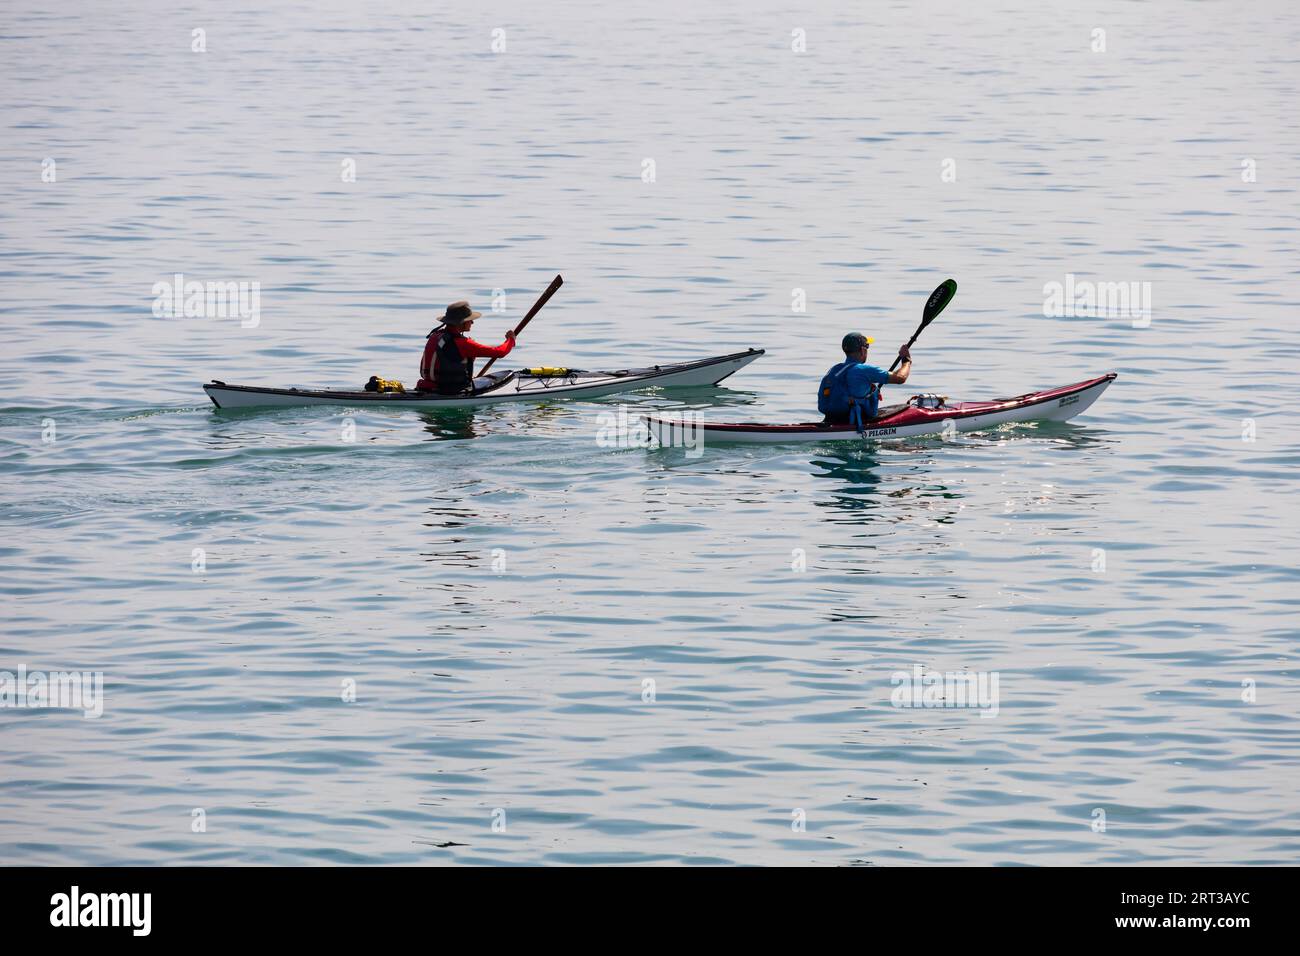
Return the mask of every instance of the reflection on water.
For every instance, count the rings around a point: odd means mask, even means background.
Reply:
[[[602,398],[567,401],[556,400],[499,404],[474,408],[435,408],[418,410],[424,422],[424,430],[435,440],[458,440],[483,437],[493,432],[495,424],[500,423],[506,429],[528,433],[551,434],[547,427],[567,421],[576,415],[589,422],[600,412],[626,407],[629,421],[636,422],[639,415],[668,413],[687,409],[724,408],[757,404],[761,397],[754,392],[717,386],[702,386],[697,388],[664,390],[653,389]]]
[[[444,409],[420,409],[420,416],[424,423],[424,430],[435,440],[461,440],[479,437],[483,432],[481,428],[476,428],[476,410],[472,408],[446,408]]]
[[[834,509],[847,512],[875,512],[881,509],[882,503],[880,499],[882,482],[879,472],[880,460],[869,446],[851,445],[843,449],[827,445],[811,462],[813,478],[831,480],[836,484],[828,489],[829,498],[815,502],[818,507]]]
[[[654,390],[625,397],[626,404],[635,404],[642,413],[671,414],[689,410],[724,409],[762,404],[763,398],[759,393],[744,389],[731,388],[723,385],[665,390]],[[716,420],[723,421],[722,416],[716,416]],[[733,416],[724,420],[735,420]]]
[[[907,461],[907,475],[898,475],[896,460],[889,469],[875,446],[853,446],[843,447],[828,446],[810,461],[812,478],[835,482],[824,489],[828,497],[814,501],[816,507],[832,510],[838,514],[832,519],[866,524],[879,518],[895,521],[908,518],[920,510],[928,521],[951,522],[961,507],[962,493],[946,485],[928,479],[934,462],[922,454]],[[893,443],[891,449],[919,453],[929,450],[922,446],[912,447]]]

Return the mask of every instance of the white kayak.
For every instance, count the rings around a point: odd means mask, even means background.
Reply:
[[[652,437],[663,447],[682,446],[696,448],[701,444],[822,442],[830,440],[870,441],[980,430],[1011,422],[1068,420],[1088,409],[1117,376],[1114,372],[1083,382],[991,401],[949,403],[938,396],[915,396],[903,405],[881,409],[877,417],[866,422],[861,432],[852,425],[828,425],[821,423],[778,424],[705,422],[690,414],[677,417],[643,416]]]
[[[316,405],[377,405],[407,408],[459,408],[522,401],[545,401],[555,399],[593,398],[653,387],[693,387],[715,385],[765,354],[763,349],[752,350],[698,360],[613,371],[543,368],[494,373],[476,379],[474,392],[451,395],[422,392],[371,392],[360,390],[322,390],[298,388],[286,389],[233,385],[216,380],[202,387],[219,409]]]

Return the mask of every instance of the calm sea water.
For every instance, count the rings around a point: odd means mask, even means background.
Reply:
[[[1293,864],[1300,860],[1297,509],[1297,23],[1288,5],[1168,4],[843,6],[535,5],[77,5],[66,10],[19,1],[0,18],[0,267],[5,348],[0,370],[1,669],[103,671],[103,713],[0,707],[0,853],[32,863]],[[691,406],[716,419],[803,420],[844,331],[867,331],[885,363],[915,326],[928,291],[951,274],[959,296],[917,344],[913,390],[988,399],[1118,371],[1117,384],[1076,422],[874,447],[710,447],[701,455],[599,446],[598,414]],[[717,389],[443,415],[334,408],[219,414],[199,389],[204,380],[355,387],[374,373],[413,382],[423,337],[447,302],[466,297],[487,313],[474,334],[497,342],[557,272],[567,280],[510,360],[614,368],[763,347],[767,356]],[[261,283],[261,320],[154,317],[152,287],[173,276]],[[1044,288],[1070,274],[1087,281],[1150,283],[1150,325],[1118,317],[1044,317]],[[998,676],[997,716],[977,709],[893,707],[893,674],[917,667]]]

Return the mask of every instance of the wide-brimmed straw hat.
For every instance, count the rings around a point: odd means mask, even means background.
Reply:
[[[472,310],[467,301],[458,301],[447,306],[446,312],[441,321],[448,326],[458,326],[481,317],[481,313]]]

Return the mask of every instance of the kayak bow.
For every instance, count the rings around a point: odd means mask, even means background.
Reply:
[[[376,405],[419,408],[470,407],[516,401],[541,401],[553,399],[592,398],[653,387],[693,387],[715,385],[764,354],[761,348],[701,360],[614,371],[588,371],[573,369],[537,369],[495,373],[475,380],[474,393],[445,396],[427,392],[371,392],[352,390],[285,389],[232,385],[216,380],[202,387],[219,409],[316,405]]]
[[[769,443],[818,442],[830,440],[886,440],[944,433],[950,420],[957,431],[975,431],[1011,422],[1068,420],[1089,408],[1117,376],[1113,373],[1075,384],[992,401],[946,403],[933,407],[924,407],[911,400],[905,405],[882,409],[878,416],[866,422],[862,434],[852,425],[828,425],[809,423],[779,425],[750,423],[707,423],[689,418],[642,416],[660,446],[698,445],[700,439],[705,443]]]

